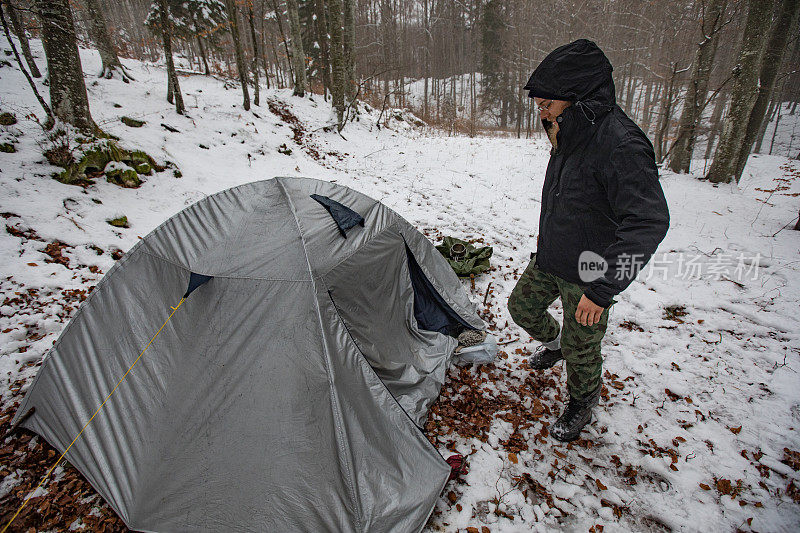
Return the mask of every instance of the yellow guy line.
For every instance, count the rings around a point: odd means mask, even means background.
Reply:
[[[142,356],[147,350],[180,307],[185,300],[184,296],[175,307],[170,307],[173,311],[145,347],[133,363],[125,373],[92,416],[86,423],[78,434],[60,456],[53,466],[48,470],[34,491],[30,492],[26,498],[6,525],[5,525],[0,533],[5,533],[13,521],[19,514],[31,498],[31,495],[35,493],[65,456],[71,447],[78,439],[111,397],[130,372],[139,361]]]

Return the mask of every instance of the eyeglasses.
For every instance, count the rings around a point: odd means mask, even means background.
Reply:
[[[540,104],[537,106],[540,113],[549,109],[549,107],[553,104],[553,100],[548,100],[546,105],[541,105],[545,103],[544,101]]]

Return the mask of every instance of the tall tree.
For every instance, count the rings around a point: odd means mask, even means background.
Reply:
[[[115,47],[109,34],[104,14],[102,9],[98,0],[84,0],[89,19],[88,29],[91,37],[97,47],[101,57],[102,65],[102,69],[99,76],[109,79],[113,77],[116,72],[123,81],[127,83],[134,78],[129,74],[120,61]]]
[[[345,65],[345,89],[348,100],[351,101],[355,99],[357,90],[357,86],[355,78],[355,10],[356,0],[344,0],[343,52]]]
[[[258,107],[260,104],[259,67],[259,60],[260,56],[259,51],[259,42],[256,35],[252,3],[248,3],[248,20],[253,51],[253,59],[252,64],[254,87],[254,104]]]
[[[781,0],[777,16],[773,22],[761,62],[757,97],[749,116],[743,141],[741,145],[736,166],[735,180],[739,181],[753,145],[761,129],[772,94],[783,57],[792,29],[796,27],[800,10],[800,0]]]
[[[30,48],[28,37],[21,17],[17,9],[11,1],[5,0],[3,4],[9,16],[14,32],[19,40],[23,55],[30,70],[30,75],[36,79],[42,76],[37,66]]]
[[[171,35],[174,40],[181,39],[191,46],[191,42],[196,42],[206,74],[210,73],[205,42],[211,47],[215,47],[215,36],[217,31],[223,29],[227,24],[226,6],[222,0],[167,0],[171,25]],[[157,34],[161,34],[160,1],[155,1],[144,24]]]
[[[50,97],[50,106],[55,117],[85,132],[97,133],[98,129],[91,116],[88,99],[78,48],[74,23],[68,0],[36,0],[35,5],[42,24],[41,35],[48,66]]]
[[[175,104],[175,109],[178,114],[183,114],[185,110],[181,92],[172,54],[172,20],[170,14],[170,8],[167,0],[158,0],[158,7],[160,22],[160,27],[163,45],[167,66],[168,87],[167,92],[167,101]]]
[[[303,46],[297,0],[286,0],[287,8],[287,13],[291,34],[291,57],[293,66],[294,78],[294,89],[293,94],[296,96],[304,96],[307,84],[306,71],[306,61]]]
[[[711,166],[707,175],[709,180],[716,183],[729,183],[735,176],[738,159],[744,141],[745,129],[741,123],[746,124],[758,94],[758,81],[760,61],[764,49],[765,37],[769,30],[772,12],[772,0],[749,0],[747,18],[737,64],[733,72],[733,82],[730,106],[723,125],[723,131]]]
[[[226,0],[226,7],[230,25],[231,37],[232,37],[239,79],[242,87],[243,97],[243,106],[245,110],[250,110],[250,100],[248,86],[248,68],[245,61],[243,47],[240,37],[238,17],[238,10],[236,4],[236,0]]]
[[[703,5],[704,11],[701,18],[701,28],[702,36],[695,55],[690,79],[687,89],[678,129],[677,137],[673,146],[669,166],[674,172],[689,172],[690,165],[697,134],[697,128],[701,120],[707,93],[710,74],[718,43],[720,30],[722,28],[727,0],[711,0],[708,6]]]
[[[289,47],[283,27],[281,12],[278,7],[278,3],[277,0],[272,0],[272,4],[275,15],[275,17],[284,47],[288,61],[290,74],[294,77],[293,73],[293,69],[291,59],[292,55],[289,49]],[[278,63],[277,54],[276,55],[276,64]]]
[[[660,163],[666,157],[665,150],[665,146],[674,104],[674,99],[675,81],[679,72],[681,72],[677,62],[672,62],[670,66],[671,71],[667,80],[665,78],[660,107],[660,114],[654,140],[654,148],[656,161]]]
[[[710,124],[708,135],[706,142],[706,148],[704,158],[706,161],[710,159],[713,152],[714,144],[721,130],[722,118],[724,109],[727,103],[727,97],[719,92],[715,98],[716,101],[711,115]]]
[[[506,24],[500,0],[489,0],[484,6],[480,22],[481,36],[481,57],[480,68],[483,82],[482,95],[482,102],[485,109],[493,111],[498,103],[500,106],[500,119],[502,126],[507,120],[507,100],[506,95],[508,87],[507,73],[504,66],[505,54],[505,34]]]
[[[339,131],[344,127],[345,98],[345,65],[343,49],[342,14],[342,4],[341,0],[328,0],[329,15],[328,19],[328,23],[330,39],[330,54],[332,69],[332,84],[331,88],[333,105],[336,112]]]

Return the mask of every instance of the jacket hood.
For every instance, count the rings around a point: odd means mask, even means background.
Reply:
[[[531,75],[524,89],[529,91],[529,97],[535,97],[570,101],[583,111],[587,119],[593,122],[595,117],[610,111],[616,102],[614,86],[611,74],[613,70],[611,63],[599,47],[593,42],[586,39],[580,39],[557,48],[544,58]]]

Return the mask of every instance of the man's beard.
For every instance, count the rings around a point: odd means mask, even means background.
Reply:
[[[543,118],[540,119],[550,141],[554,148],[557,148],[557,134],[558,130],[557,125],[553,122]]]

